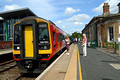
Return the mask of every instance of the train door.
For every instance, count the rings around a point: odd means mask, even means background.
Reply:
[[[59,35],[59,31],[57,34],[57,44],[58,46],[57,51],[61,50],[60,49],[60,42]]]
[[[33,48],[33,30],[32,26],[25,26],[24,32],[24,36],[25,48],[25,57],[34,57]]]
[[[53,53],[55,54],[57,49],[57,45],[56,34],[57,33],[53,32]]]
[[[62,34],[60,32],[59,36],[60,34],[60,48],[61,50],[63,45],[62,42]]]

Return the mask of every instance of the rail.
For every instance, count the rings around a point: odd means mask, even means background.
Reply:
[[[1,73],[10,69],[16,66],[17,66],[15,62],[16,61],[12,61],[10,62],[4,63],[0,65],[0,73]]]

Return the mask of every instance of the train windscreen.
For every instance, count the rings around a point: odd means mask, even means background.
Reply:
[[[50,49],[49,35],[48,28],[48,24],[44,22],[40,22],[39,25],[39,41],[38,45],[40,50],[46,50]]]
[[[14,49],[16,50],[20,50],[20,32],[19,25],[15,25],[14,28]]]

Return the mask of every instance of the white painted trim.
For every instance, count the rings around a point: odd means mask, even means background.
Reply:
[[[113,41],[117,41],[115,39],[116,34],[115,36],[115,24],[113,27],[113,31],[114,35],[113,33],[114,39]]]
[[[112,26],[109,26],[107,30],[108,34],[108,42],[112,42],[115,40],[115,32],[114,29],[115,31],[114,25],[110,25]],[[113,27],[113,38],[114,40],[112,41],[110,41],[109,32],[109,28],[112,27]]]
[[[118,20],[118,26],[119,32],[118,33],[118,37],[120,37],[119,35],[120,33],[120,20]]]
[[[108,33],[107,37],[108,39],[107,40],[109,43],[109,27],[107,27],[107,35]]]

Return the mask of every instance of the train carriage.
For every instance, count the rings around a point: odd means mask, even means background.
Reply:
[[[13,29],[13,56],[17,63],[19,69],[21,73],[40,73],[41,71],[41,65],[44,64],[48,63],[53,57],[55,55],[61,50],[64,48],[65,48],[65,43],[63,39],[67,34],[62,30],[56,26],[53,22],[46,20],[42,18],[36,17],[28,17],[21,20],[14,24]]]

